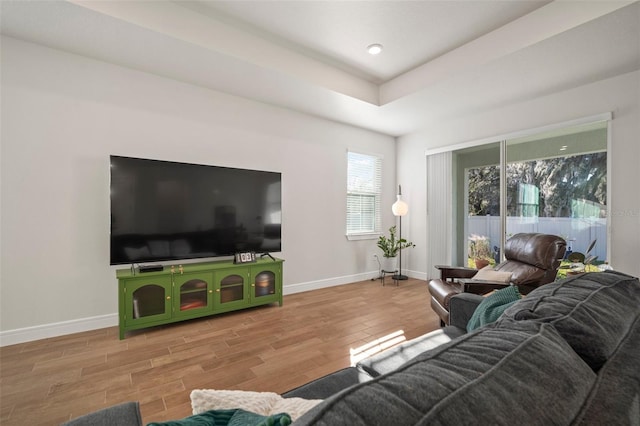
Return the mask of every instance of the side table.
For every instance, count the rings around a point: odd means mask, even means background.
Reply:
[[[399,285],[399,281],[395,278],[393,277],[397,276],[398,270],[389,271],[385,270],[381,270],[380,280],[381,280],[383,287],[385,284],[385,278],[387,274],[390,274],[395,285],[397,286]]]

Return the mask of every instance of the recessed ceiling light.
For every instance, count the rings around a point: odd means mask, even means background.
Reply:
[[[367,49],[368,53],[372,55],[377,55],[382,52],[383,46],[380,44],[372,44],[367,47]]]

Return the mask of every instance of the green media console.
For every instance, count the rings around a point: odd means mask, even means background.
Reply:
[[[283,259],[261,259],[253,263],[235,264],[230,261],[207,262],[170,266],[161,271],[141,273],[130,268],[117,270],[116,274],[119,285],[119,337],[123,340],[127,331],[145,328],[277,302],[281,307],[283,303],[282,280]]]

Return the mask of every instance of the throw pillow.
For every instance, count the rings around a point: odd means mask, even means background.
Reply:
[[[473,277],[473,279],[490,281],[504,283],[509,283],[512,276],[512,272],[500,271],[496,271],[490,266],[480,269]]]
[[[469,332],[484,325],[494,322],[498,319],[507,308],[519,300],[521,296],[516,286],[509,286],[502,289],[495,291],[491,294],[483,299],[478,306],[467,324],[467,331]]]

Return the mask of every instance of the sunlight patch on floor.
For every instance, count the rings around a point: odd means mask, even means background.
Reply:
[[[356,348],[350,348],[351,366],[354,366],[361,360],[381,352],[405,341],[407,341],[403,330],[399,330],[374,340]]]

